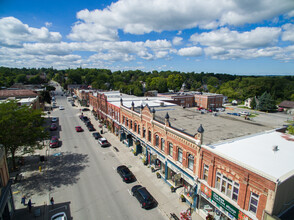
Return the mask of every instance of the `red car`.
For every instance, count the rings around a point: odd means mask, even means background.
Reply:
[[[83,132],[84,131],[81,126],[77,126],[75,127],[76,131],[77,132]]]
[[[52,123],[50,127],[50,131],[54,131],[57,130],[57,124],[56,123]]]
[[[53,135],[50,141],[50,148],[58,147],[59,146],[59,142],[58,137],[54,136]]]

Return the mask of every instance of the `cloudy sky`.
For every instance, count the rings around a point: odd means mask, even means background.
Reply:
[[[100,0],[0,0],[0,66],[13,67],[53,67],[57,69],[63,69],[80,67],[87,68],[104,68],[113,70],[120,70],[139,69],[143,71],[164,70],[187,72],[207,72],[237,74],[262,75],[267,74],[294,75],[294,0],[120,0],[116,1]]]

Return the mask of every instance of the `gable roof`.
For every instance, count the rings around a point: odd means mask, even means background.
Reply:
[[[282,101],[279,105],[279,107],[290,108],[294,108],[294,101],[290,101],[284,100],[286,101]]]

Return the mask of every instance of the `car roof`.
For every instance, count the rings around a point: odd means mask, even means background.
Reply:
[[[51,138],[52,140],[57,139],[59,138],[56,136],[52,136]]]
[[[107,139],[105,138],[101,138],[98,140],[103,141],[107,141]]]
[[[77,126],[74,128],[78,128],[82,126]]]

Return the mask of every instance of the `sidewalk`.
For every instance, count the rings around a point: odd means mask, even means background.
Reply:
[[[157,201],[159,210],[169,218],[170,218],[170,213],[175,213],[180,219],[180,212],[185,211],[189,208],[188,204],[180,201],[180,192],[183,190],[180,188],[174,193],[172,193],[168,184],[162,179],[158,179],[155,172],[151,172],[151,169],[143,165],[142,161],[139,156],[135,156],[127,146],[120,142],[119,138],[105,128],[103,128],[103,132],[102,136],[106,138],[110,142],[112,146],[111,147],[113,151],[117,156],[121,163],[129,166],[137,178],[138,183],[146,187],[155,198]],[[89,112],[83,114],[89,117],[92,123],[98,132],[100,132],[101,128],[99,128],[99,122],[95,120],[94,116]],[[192,214],[192,220],[204,220],[194,211]],[[115,147],[119,150],[117,151],[113,148]]]

